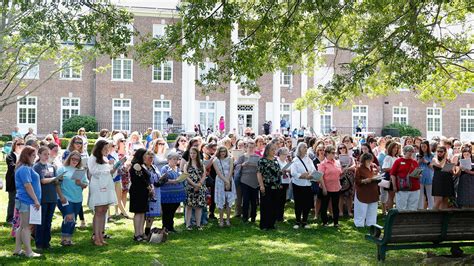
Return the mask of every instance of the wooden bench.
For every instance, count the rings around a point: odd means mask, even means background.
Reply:
[[[387,250],[415,249],[448,247],[452,247],[451,251],[460,251],[460,246],[474,246],[474,209],[460,209],[433,211],[434,210],[418,211],[399,211],[392,208],[386,217],[384,227],[377,225],[371,226],[367,235],[366,239],[373,242],[377,245],[377,260],[384,261]]]

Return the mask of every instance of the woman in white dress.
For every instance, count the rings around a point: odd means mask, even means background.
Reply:
[[[225,207],[227,216],[226,225],[230,227],[230,222],[231,208],[236,198],[236,190],[235,185],[233,179],[233,167],[234,165],[232,157],[230,157],[227,148],[223,146],[218,148],[216,155],[216,160],[214,160],[213,165],[216,170],[217,176],[215,183],[215,203],[219,210],[219,226],[223,228],[224,224],[223,217]]]
[[[98,246],[102,246],[107,243],[104,240],[102,232],[104,231],[106,216],[109,205],[115,205],[117,201],[113,179],[113,174],[124,160],[120,161],[114,165],[110,164],[106,157],[109,152],[109,142],[105,140],[100,140],[95,144],[92,155],[89,159],[88,164],[89,171],[91,175],[88,206],[94,213],[93,227],[94,231],[94,244]]]

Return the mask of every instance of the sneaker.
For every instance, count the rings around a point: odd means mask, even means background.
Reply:
[[[188,226],[187,225],[186,230],[191,231],[193,230],[192,226]]]
[[[227,219],[226,222],[226,226],[231,226],[231,223],[229,219]]]
[[[33,252],[29,253],[31,254],[26,254],[26,257],[31,258],[35,258],[40,257],[43,255]]]
[[[201,226],[197,226],[197,230],[200,231],[204,230],[203,229],[203,227]]]
[[[86,228],[86,224],[84,220],[82,220],[79,228],[81,229],[85,229]]]
[[[335,229],[336,228],[339,228],[341,226],[338,224],[334,224]]]
[[[310,226],[306,224],[302,226],[304,230],[305,229],[310,229]]]
[[[293,229],[298,229],[301,227],[297,224],[293,226]]]

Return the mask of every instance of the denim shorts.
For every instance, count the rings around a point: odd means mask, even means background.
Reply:
[[[21,213],[29,212],[30,210],[30,205],[22,202],[20,200],[16,199],[15,200],[15,208]]]

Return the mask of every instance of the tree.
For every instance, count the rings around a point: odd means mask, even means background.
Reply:
[[[131,14],[104,1],[33,1],[7,0],[0,3],[0,110],[39,89],[43,85],[54,75],[65,69],[71,68],[76,70],[81,68],[83,64],[101,54],[107,54],[114,56],[127,52],[132,32],[127,25],[132,19]],[[53,70],[49,73],[42,73],[41,80],[35,81],[37,73],[38,63],[44,61],[54,63]]]
[[[422,100],[440,101],[453,99],[459,94],[474,86],[473,39],[472,23],[474,3],[467,0],[437,0],[423,1],[419,0],[307,1],[298,0],[276,1],[272,0],[252,1],[185,1],[178,7],[182,19],[167,27],[165,36],[157,38],[142,35],[142,42],[137,48],[137,56],[144,65],[158,64],[169,58],[195,64],[202,68],[207,57],[219,66],[201,78],[208,82],[200,83],[205,93],[221,88],[233,78],[244,88],[252,92],[260,90],[255,81],[264,74],[293,65],[311,75],[314,67],[323,63],[322,51],[327,48],[336,48],[337,53],[352,53],[352,60],[340,64],[331,82],[309,90],[297,103],[300,108],[307,106],[317,108],[329,104],[341,105],[346,101],[362,95],[373,96],[387,94],[400,88],[410,88]],[[238,27],[239,40],[232,42],[230,37],[233,27]]]

